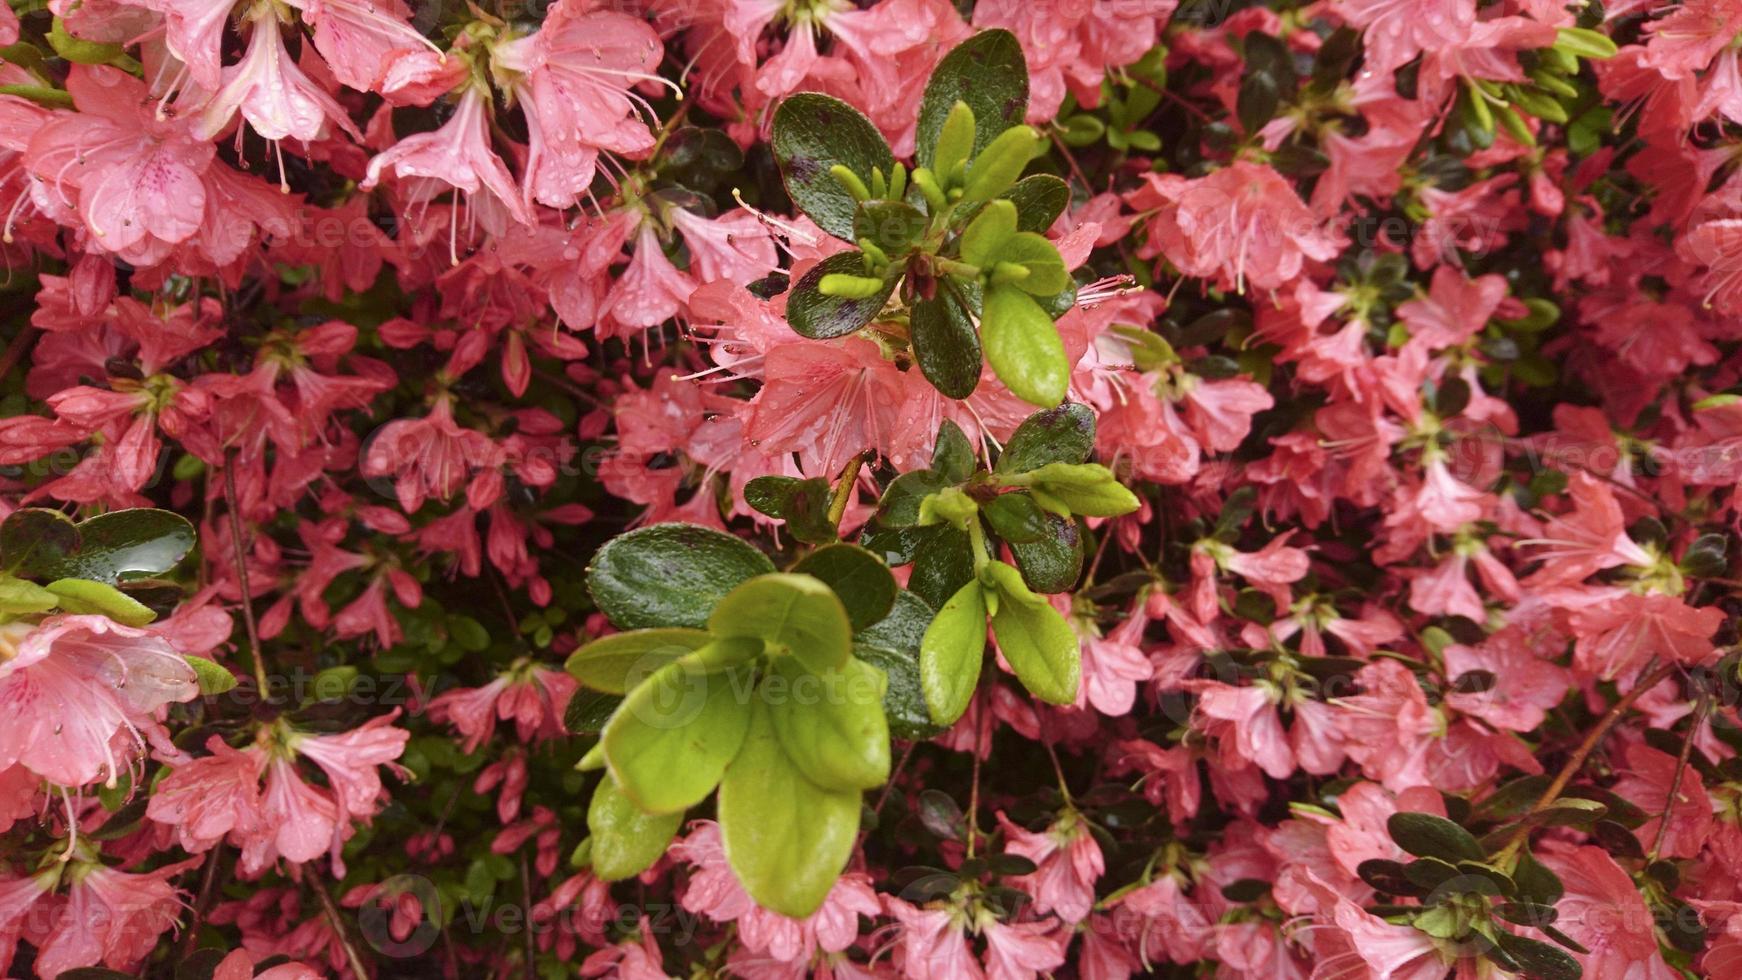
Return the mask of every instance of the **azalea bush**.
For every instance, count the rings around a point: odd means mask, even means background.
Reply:
[[[0,30],[0,973],[26,978],[799,977],[1398,980],[1742,977],[1742,553],[1742,7],[1731,0],[1364,0],[1255,4],[1226,0],[479,0],[10,0]]]

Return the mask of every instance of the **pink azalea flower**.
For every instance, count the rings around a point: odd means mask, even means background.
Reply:
[[[1644,594],[1624,592],[1603,601],[1571,611],[1567,622],[1575,636],[1574,665],[1605,680],[1631,679],[1652,656],[1693,666],[1713,662],[1717,654],[1710,639],[1723,623],[1723,613],[1715,607],[1692,608],[1678,597],[1656,593]]]
[[[0,770],[18,763],[45,780],[72,788],[101,780],[112,787],[148,743],[167,744],[167,734],[155,714],[166,704],[191,700],[199,694],[193,669],[169,644],[150,631],[123,626],[99,615],[60,615],[34,626],[18,621],[0,627]]]
[[[93,246],[141,266],[158,262],[177,244],[198,233],[207,192],[203,178],[213,159],[214,147],[198,137],[190,118],[158,119],[152,111],[144,84],[113,67],[74,65],[66,83],[79,112],[63,114],[41,126],[25,151],[29,167],[40,182],[34,193],[43,206],[73,208],[94,239]]]
[[[1557,927],[1591,951],[1586,954],[1574,954],[1591,980],[1670,980],[1680,974],[1665,963],[1660,952],[1652,914],[1630,876],[1601,848],[1590,846],[1545,846],[1538,859],[1559,877],[1566,892],[1557,904]]]
[[[1027,858],[1037,866],[1036,872],[1013,879],[1012,883],[1034,897],[1034,909],[1040,914],[1055,913],[1064,922],[1074,924],[1086,919],[1095,902],[1095,884],[1105,870],[1100,847],[1086,824],[1073,812],[1064,813],[1042,833],[1031,832],[1011,822],[1000,812],[997,818],[1006,837],[1004,852]]]
[[[1651,848],[1662,833],[1662,849],[1653,848],[1653,852],[1669,858],[1697,858],[1715,830],[1714,807],[1698,771],[1691,766],[1682,766],[1679,782],[1675,779],[1679,761],[1669,754],[1642,744],[1633,744],[1624,749],[1625,767],[1614,789],[1617,794],[1637,804],[1650,818],[1635,830],[1635,836]],[[1675,783],[1675,797],[1671,798],[1671,785]],[[1668,828],[1662,827],[1667,812]]]
[[[361,142],[362,136],[345,111],[327,92],[304,74],[285,50],[279,20],[272,8],[262,8],[265,13],[253,20],[254,27],[243,60],[224,70],[224,81],[207,104],[201,118],[201,135],[207,139],[225,130],[238,110],[260,136],[269,141],[293,138],[307,143],[321,139],[331,123]]]
[[[1049,973],[1066,962],[1065,950],[1072,933],[1048,922],[1008,923],[989,919],[980,925],[986,939],[985,974],[987,980],[1032,980],[1043,973]]]
[[[524,743],[563,735],[562,718],[568,701],[579,685],[568,673],[526,663],[511,669],[482,687],[447,691],[435,698],[427,705],[433,719],[450,723],[463,735],[462,748],[467,753],[474,752],[492,737],[498,719],[515,721],[518,738]]]
[[[461,95],[452,117],[438,130],[406,136],[371,160],[361,186],[365,191],[375,187],[389,170],[400,179],[408,201],[425,204],[448,190],[465,196],[469,210],[468,221],[476,221],[492,234],[506,233],[509,219],[527,225],[533,221],[505,165],[491,147],[486,89],[468,83]],[[458,264],[454,231],[450,235],[450,258]]]
[[[1131,206],[1154,214],[1147,225],[1148,243],[1138,254],[1145,258],[1163,255],[1186,275],[1214,279],[1224,288],[1243,290],[1248,282],[1260,290],[1278,290],[1300,274],[1306,260],[1327,261],[1337,253],[1336,238],[1324,229],[1286,181],[1267,165],[1237,162],[1191,181],[1174,175],[1145,174],[1146,186],[1127,196]]]

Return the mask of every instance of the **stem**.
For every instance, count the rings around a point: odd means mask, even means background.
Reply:
[[[213,899],[217,875],[218,866],[222,863],[224,844],[220,841],[208,854],[199,892],[192,910],[192,916],[187,929],[183,934],[178,958],[185,959],[194,952],[200,927]]]
[[[369,980],[370,975],[362,956],[348,936],[338,909],[317,876],[309,875],[309,882],[332,932],[341,945],[349,969],[358,980]]]
[[[1619,699],[1604,715],[1585,737],[1550,785],[1521,818],[1526,821],[1520,825],[1497,857],[1495,863],[1502,866],[1528,837],[1531,827],[1527,820],[1529,816],[1542,810],[1555,801],[1578,772],[1609,731],[1635,701],[1675,672],[1677,666],[1673,663],[1660,666]]]
[[[522,882],[522,895],[525,912],[529,926],[524,931],[524,975],[527,980],[535,980],[536,976],[535,962],[536,956],[534,929],[530,927],[530,917],[533,906],[531,896],[530,871],[526,854],[523,849],[520,856],[520,867]]]
[[[976,728],[974,749],[972,756],[972,775],[968,821],[968,836],[966,854],[967,858],[974,858],[977,849],[981,762],[983,741],[986,730],[983,717],[977,711],[974,722]],[[980,707],[980,711],[984,711],[986,707],[983,702]]]
[[[1673,810],[1679,794],[1684,772],[1689,763],[1694,740],[1711,704],[1710,694],[1702,694],[1697,704],[1690,727],[1684,740],[1670,784],[1656,834],[1647,859],[1648,864],[1657,860],[1666,839]]]
[[[840,481],[834,491],[827,513],[827,521],[830,526],[838,528],[850,500],[863,460],[863,455],[856,455],[848,461],[841,474]]]
[[[1058,782],[1060,791],[1067,806],[1074,806],[1073,798],[1069,788],[1053,742],[1046,740],[1042,740],[1050,759]]]
[[[237,454],[232,448],[226,454],[223,473],[225,497],[232,530],[232,543],[245,628],[249,642],[258,698],[268,697],[268,681],[254,613],[246,563],[246,551],[244,546],[242,525],[237,504],[234,471]]]
[[[19,364],[32,345],[39,330],[26,322],[8,344],[3,354],[0,354],[0,381],[9,375],[13,368]]]

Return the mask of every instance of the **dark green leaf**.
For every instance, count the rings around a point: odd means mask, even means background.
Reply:
[[[598,551],[588,569],[587,588],[595,603],[619,629],[671,626],[702,627],[720,598],[749,578],[776,570],[766,556],[736,536],[701,526],[675,523],[643,527],[610,540]]]
[[[1053,462],[1084,463],[1093,451],[1095,436],[1095,414],[1086,406],[1075,403],[1066,403],[1053,408],[1032,414],[1020,425],[1007,442],[995,468],[999,474],[1019,474]]]
[[[1055,593],[1068,591],[1077,583],[1086,557],[1085,536],[1078,522],[1048,512],[1045,516],[1050,531],[1038,540],[1030,542],[1007,541],[1026,584],[1036,592]]]
[[[939,608],[964,584],[973,579],[973,559],[968,534],[953,527],[940,529],[920,545],[915,555],[908,588],[933,608]]]
[[[942,394],[951,398],[966,398],[976,389],[982,373],[982,350],[979,337],[967,314],[955,300],[944,291],[936,297],[915,301],[910,314],[910,337],[916,362],[925,378]]]
[[[1017,231],[1045,233],[1069,205],[1071,195],[1068,185],[1061,178],[1048,174],[1034,174],[1021,179],[1002,196],[1016,204],[1018,217]]]
[[[918,209],[904,202],[872,200],[860,203],[855,216],[854,241],[868,240],[882,250],[892,260],[907,252],[925,233],[928,220]]]
[[[939,63],[928,82],[921,103],[916,134],[916,160],[922,166],[931,166],[936,141],[948,114],[957,100],[967,103],[977,121],[973,152],[978,153],[997,135],[1024,120],[1028,98],[1028,72],[1022,48],[1013,34],[1003,30],[988,30],[974,35],[951,50]]]
[[[186,519],[170,511],[141,508],[114,511],[74,524],[59,512],[31,507],[13,512],[0,526],[0,557],[7,569],[22,577],[45,579],[87,579],[114,585],[123,575],[156,574],[171,570],[195,544],[195,530]]]
[[[1726,534],[1713,532],[1700,535],[1688,548],[1680,563],[1682,570],[1690,576],[1701,578],[1723,577],[1728,567],[1728,538]]]
[[[945,418],[939,427],[930,461],[930,469],[952,484],[958,484],[968,479],[975,472],[977,459],[974,446],[956,423]]]
[[[858,202],[829,172],[832,166],[844,165],[869,186],[874,167],[887,176],[893,172],[894,158],[878,129],[859,111],[843,101],[819,93],[802,92],[786,98],[776,111],[773,123],[772,149],[788,192],[795,205],[831,235],[851,241]]]
[[[1017,491],[1000,494],[981,507],[982,512],[1000,539],[1013,544],[1038,542],[1053,532],[1047,515],[1027,492]]]
[[[1582,975],[1582,968],[1572,956],[1546,943],[1497,930],[1494,936],[1501,950],[1519,966],[1521,975],[1529,980],[1578,980]]]
[[[1554,872],[1534,858],[1527,847],[1521,854],[1511,876],[1517,885],[1520,898],[1540,904],[1554,905],[1565,891],[1562,884]]]
[[[574,693],[566,707],[563,722],[565,730],[574,735],[590,735],[600,733],[622,700],[622,696],[583,688]]]
[[[853,630],[858,632],[880,621],[890,612],[898,590],[895,580],[883,562],[866,549],[853,544],[837,543],[817,549],[793,567],[794,572],[812,576],[822,581],[832,589],[845,608]]]
[[[947,727],[934,724],[927,708],[921,683],[918,659],[918,640],[910,649],[899,650],[859,643],[854,645],[854,655],[859,659],[883,671],[887,680],[882,706],[890,735],[903,740],[925,740],[942,733]]]
[[[824,276],[835,274],[863,276],[865,272],[862,253],[854,250],[828,256],[800,278],[794,286],[788,300],[787,317],[795,332],[812,339],[829,339],[853,333],[874,320],[883,309],[897,281],[894,277],[887,278],[882,289],[874,295],[862,298],[825,295],[818,287]]]
[[[900,475],[886,488],[879,504],[879,521],[888,527],[907,527],[917,524],[920,518],[920,506],[924,498],[954,484],[935,471],[927,469],[914,471]]]
[[[785,521],[788,533],[801,542],[816,544],[835,540],[837,530],[828,520],[828,509],[831,497],[831,488],[827,480],[820,478],[802,479],[784,476],[762,476],[751,480],[745,485],[744,495],[746,503],[760,513]]]
[[[1462,827],[1444,818],[1431,814],[1408,811],[1401,811],[1391,815],[1387,822],[1388,830],[1393,840],[1408,853],[1421,857],[1434,857],[1450,862],[1461,860],[1483,861],[1486,856],[1476,838]]]
[[[1425,894],[1425,890],[1413,882],[1406,873],[1406,867],[1401,862],[1385,859],[1368,859],[1360,863],[1357,868],[1357,874],[1361,879],[1380,893],[1399,896],[1418,896]]]

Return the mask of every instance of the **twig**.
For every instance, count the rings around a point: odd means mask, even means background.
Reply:
[[[856,455],[848,461],[842,472],[839,483],[835,489],[827,513],[827,519],[830,526],[838,528],[851,497],[863,459],[863,455]]]
[[[967,857],[971,858],[975,856],[978,836],[978,820],[982,748],[985,731],[984,717],[977,711],[974,719],[975,731],[974,747],[972,755],[972,775],[968,821]],[[983,702],[979,711],[987,711],[987,707]]]
[[[1695,738],[1711,705],[1711,698],[1709,692],[1701,695],[1697,703],[1690,727],[1682,745],[1677,764],[1673,773],[1655,838],[1648,855],[1648,863],[1656,861],[1665,842],[1675,804],[1679,794],[1684,772],[1688,766]]]
[[[178,959],[186,959],[196,948],[197,936],[214,895],[218,866],[222,863],[224,844],[220,841],[208,854],[200,888],[193,907],[190,922],[182,938]]]
[[[522,881],[522,892],[525,920],[529,925],[524,931],[524,975],[527,980],[536,980],[535,960],[536,956],[534,929],[530,927],[533,904],[531,896],[530,871],[526,854],[523,849],[520,855],[520,869]]]
[[[1676,671],[1676,665],[1672,663],[1660,666],[1619,699],[1604,715],[1585,737],[1550,785],[1523,816],[1522,822],[1500,853],[1500,857],[1508,857],[1528,836],[1531,829],[1528,817],[1542,810],[1555,801],[1579,771],[1609,731],[1635,701]]]
[[[337,907],[316,875],[310,873],[308,880],[328,922],[329,927],[343,950],[349,968],[357,980],[369,980],[370,975],[361,954],[350,940]]]
[[[224,467],[224,490],[231,524],[233,552],[241,598],[241,604],[246,632],[250,645],[258,697],[268,697],[268,681],[252,603],[252,597],[246,565],[246,551],[244,546],[242,525],[236,498],[234,469],[237,456],[236,450],[231,449],[226,452]]]
[[[31,347],[39,331],[33,325],[25,323],[0,355],[0,380],[6,378],[15,366],[20,363]]]

